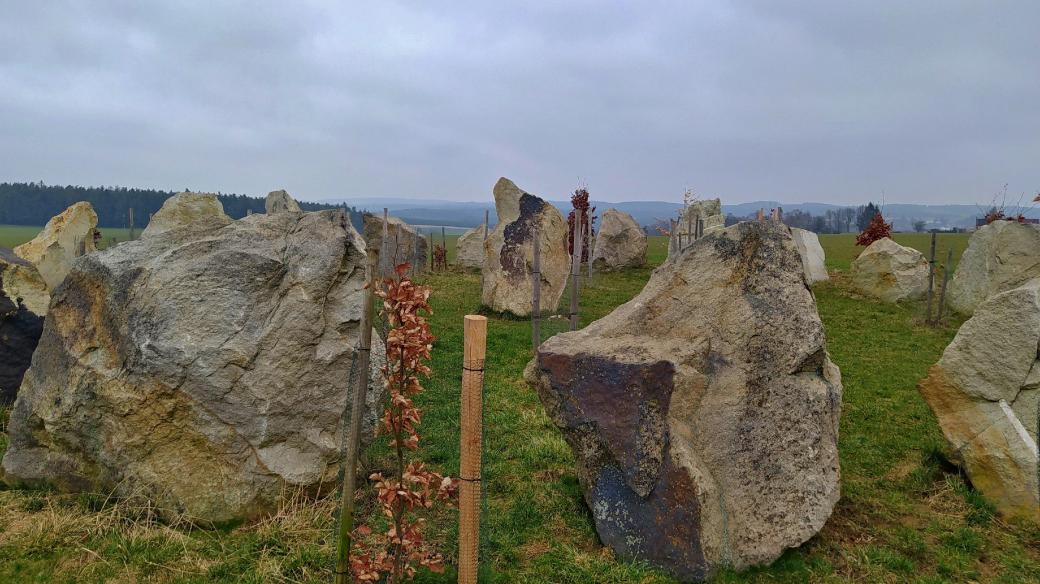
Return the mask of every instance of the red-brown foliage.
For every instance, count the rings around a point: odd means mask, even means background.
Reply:
[[[891,237],[891,233],[892,225],[884,221],[883,215],[879,212],[873,218],[870,223],[864,231],[858,235],[855,244],[858,246],[868,246],[881,239],[887,237]]]
[[[423,314],[433,313],[428,303],[431,288],[414,284],[406,275],[411,266],[403,264],[396,268],[396,278],[385,279],[374,293],[384,302],[380,315],[390,327],[385,339],[386,363],[382,368],[384,383],[389,395],[382,421],[383,431],[390,435],[390,447],[396,452],[396,465],[391,477],[376,472],[369,477],[375,486],[379,507],[389,523],[384,531],[378,532],[367,526],[356,528],[354,538],[360,549],[351,558],[351,569],[358,582],[373,582],[384,580],[389,584],[398,584],[406,579],[412,579],[420,566],[438,572],[443,571],[443,556],[427,546],[422,533],[425,519],[413,517],[415,511],[432,508],[437,501],[452,501],[457,498],[458,481],[429,470],[422,462],[406,460],[406,451],[417,451],[420,438],[417,430],[422,415],[411,399],[422,391],[421,379],[432,375],[428,364],[434,338]]]
[[[582,247],[582,262],[588,261],[591,249],[590,243],[592,228],[596,218],[593,214],[597,208],[590,206],[588,189],[578,188],[571,197],[573,210],[568,214],[568,233],[567,237],[568,253],[574,255],[574,226],[576,212],[580,213],[583,246]]]

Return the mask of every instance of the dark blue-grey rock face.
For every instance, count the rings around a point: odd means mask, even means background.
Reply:
[[[712,233],[661,266],[639,296],[582,330],[555,336],[543,344],[525,374],[576,455],[578,475],[601,540],[621,557],[646,561],[685,581],[703,580],[723,566],[739,568],[774,561],[785,549],[799,545],[821,529],[839,496],[837,436],[841,397],[840,372],[827,356],[822,326],[804,276],[801,259],[787,228],[776,222],[749,222]]]
[[[28,300],[20,296],[21,289],[13,280],[20,277],[16,270],[22,270],[35,272],[35,268],[28,262],[16,256],[8,249],[0,249],[0,403],[10,403],[14,401],[25,372],[29,367],[43,328],[43,315],[32,311]],[[41,289],[37,291],[41,296],[46,296],[45,290]],[[41,278],[39,282],[40,286],[44,285]]]

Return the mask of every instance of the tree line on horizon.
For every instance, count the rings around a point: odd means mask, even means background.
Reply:
[[[872,202],[867,204],[856,207],[844,207],[828,210],[822,215],[814,215],[809,212],[799,209],[783,212],[782,217],[783,223],[791,227],[799,228],[821,234],[859,233],[865,231],[875,216],[881,213],[881,208]],[[725,218],[725,225],[729,226],[745,220],[755,219],[755,215],[749,215],[745,217],[738,217],[732,214],[727,214]],[[926,222],[922,220],[913,220],[912,224],[914,231],[923,233],[926,229]]]
[[[91,204],[98,216],[98,226],[104,228],[129,228],[129,210],[133,208],[135,228],[142,229],[147,225],[149,217],[160,209],[163,203],[177,192],[160,190],[107,186],[94,187],[47,185],[41,181],[34,183],[0,183],[0,224],[35,226],[45,225],[50,219],[74,203],[85,201]],[[235,219],[244,218],[248,213],[265,213],[265,198],[236,194],[216,193],[225,213]],[[347,209],[355,228],[361,228],[361,217],[356,208],[344,205],[335,205],[298,201],[303,211],[317,211],[329,209]]]

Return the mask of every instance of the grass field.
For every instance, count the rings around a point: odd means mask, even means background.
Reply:
[[[42,229],[42,227],[13,225],[0,225],[0,247],[13,248],[34,238]],[[102,234],[101,247],[104,248],[111,244],[112,239],[118,242],[127,240],[129,236],[129,229],[106,228],[101,229]],[[138,235],[141,230],[137,230]]]
[[[1001,521],[945,459],[942,433],[914,387],[954,335],[958,319],[938,329],[921,325],[921,304],[883,305],[850,293],[844,275],[855,252],[851,235],[821,236],[833,280],[814,289],[833,360],[841,367],[845,389],[841,432],[842,498],[823,531],[799,549],[790,551],[771,567],[719,575],[716,582],[1037,582],[1040,577],[1040,528]],[[105,499],[104,494],[75,495],[9,490],[0,492],[0,582],[326,582],[331,580],[334,497],[294,501],[276,516],[259,523],[211,532],[156,521],[147,508]],[[529,323],[523,321],[494,319],[489,325],[486,383],[485,511],[482,538],[486,581],[530,583],[664,583],[670,580],[644,566],[621,563],[599,545],[575,475],[571,451],[545,415],[536,395],[521,381],[521,371],[531,355]],[[458,421],[462,315],[479,309],[479,274],[448,273],[428,278],[434,290],[435,375],[419,401],[426,411],[422,428],[424,458],[440,470],[455,473],[458,467]],[[597,275],[581,301],[582,324],[602,316],[641,290],[650,268],[612,275]],[[455,556],[455,512],[443,509],[431,520],[432,535],[451,559]],[[389,466],[388,451],[376,445],[369,451],[365,467],[371,471]],[[940,250],[951,244],[959,255],[966,243],[967,235],[940,235]],[[666,240],[652,237],[651,264],[663,261]],[[909,233],[895,239],[923,250],[928,237]],[[421,574],[419,582],[454,582],[454,574]]]

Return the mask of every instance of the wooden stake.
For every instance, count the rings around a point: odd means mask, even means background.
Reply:
[[[380,252],[379,263],[381,276],[385,278],[389,277],[390,271],[388,254],[389,256],[389,246],[388,209],[384,208],[382,228],[382,237],[380,247]]]
[[[929,259],[929,270],[927,295],[926,324],[932,324],[932,309],[934,281],[935,264],[936,234],[933,230],[931,237]]]
[[[536,351],[540,343],[540,286],[541,282],[540,263],[540,233],[536,230],[533,235],[532,289],[532,339],[533,347]]]
[[[590,239],[587,248],[589,252],[587,263],[587,282],[590,287],[592,283],[593,271],[593,257],[595,246],[596,235],[593,233],[590,224]]]
[[[335,584],[349,584],[351,580],[349,558],[352,541],[354,502],[354,493],[356,489],[357,462],[359,455],[362,423],[369,380],[370,352],[372,331],[371,315],[375,266],[374,258],[370,255],[366,268],[366,281],[368,285],[364,292],[363,309],[360,321],[360,340],[356,365],[358,369],[357,383],[354,389],[349,426],[343,429],[348,433],[345,453],[339,522],[337,559],[335,577]]]
[[[132,242],[135,238],[134,229],[135,231],[134,218],[134,212],[132,206],[129,209],[129,238]]]
[[[582,253],[582,231],[576,216],[573,243],[573,248],[574,252],[572,258],[571,281],[570,318],[570,330],[577,330],[578,326],[578,305],[579,289],[580,269]]]
[[[476,584],[478,571],[481,492],[482,402],[484,367],[486,349],[487,317],[467,314],[464,319],[464,363],[462,379],[461,398],[460,490],[459,495],[460,518],[459,539],[459,584]]]
[[[947,286],[952,266],[953,251],[952,246],[948,251],[947,259],[945,264],[939,299],[938,311],[938,315],[936,319],[937,324],[942,321],[944,311]]]
[[[431,273],[435,271],[436,265],[435,267],[434,240],[434,233],[432,229],[428,235],[428,245],[430,254],[430,258],[429,269]]]

